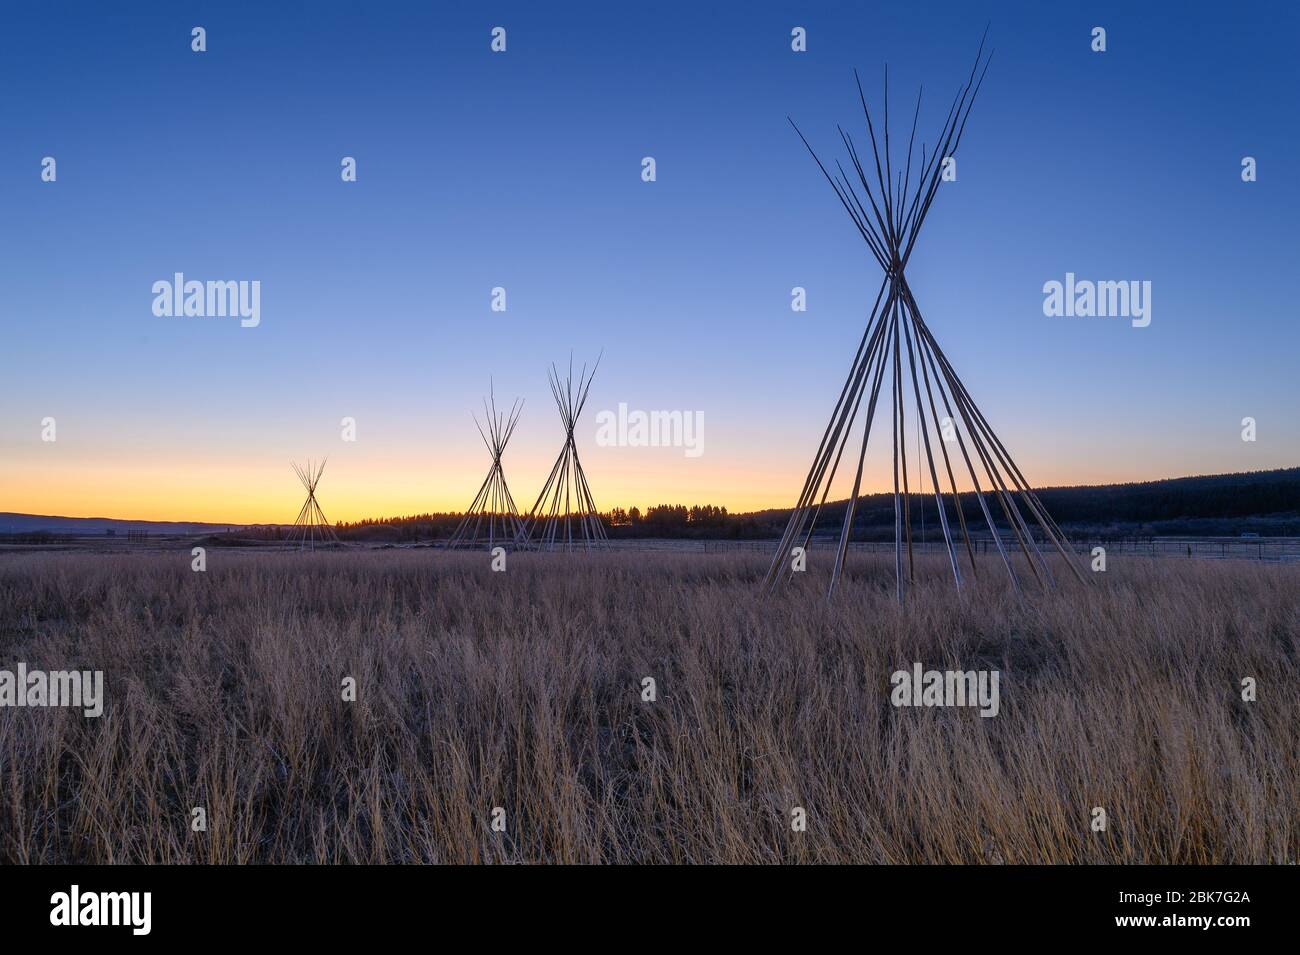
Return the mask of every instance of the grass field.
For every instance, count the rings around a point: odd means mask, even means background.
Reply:
[[[859,556],[829,607],[817,567],[774,599],[757,596],[762,555],[615,554],[592,558],[512,554],[506,573],[489,573],[487,555],[392,551],[303,555],[209,551],[206,573],[191,572],[189,550],[170,555],[13,554],[0,557],[0,667],[103,669],[107,702],[98,720],[69,709],[0,708],[0,862],[776,862],[1295,863],[1300,844],[1300,565],[1113,560],[1108,572],[1018,604],[996,565],[959,597],[938,558],[924,560],[905,608],[894,604],[890,559]],[[890,705],[890,674],[918,662],[929,668],[1001,670],[999,715],[982,719],[972,708],[900,709]],[[1258,700],[1242,702],[1242,678],[1257,679]],[[191,831],[192,808],[206,809],[207,832]],[[642,702],[642,678],[656,679],[657,700]],[[806,809],[807,831],[792,831],[792,808]],[[1093,807],[1106,809],[1106,831],[1091,831]],[[356,679],[357,701],[342,700],[343,678]],[[505,832],[492,831],[493,807],[504,809]]]

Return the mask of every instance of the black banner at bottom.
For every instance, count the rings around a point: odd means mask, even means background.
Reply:
[[[394,932],[477,924],[494,935],[562,936],[621,926],[635,934],[689,918],[736,935],[769,931],[785,920],[802,932],[851,927],[858,934],[908,925],[957,930],[964,925],[1002,941],[1022,938],[1124,936],[1185,939],[1193,933],[1229,943],[1259,929],[1281,931],[1295,917],[1289,911],[1296,888],[1295,867],[876,867],[765,871],[588,871],[495,873],[412,867],[59,867],[2,868],[0,877],[6,939],[76,935],[81,942],[111,938],[131,944],[197,938],[212,942],[275,938],[332,944]]]

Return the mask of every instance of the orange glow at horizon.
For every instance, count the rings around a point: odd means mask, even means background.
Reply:
[[[0,511],[57,516],[229,524],[292,523],[306,495],[283,455],[261,456],[246,462],[167,457],[151,460],[109,454],[80,460],[77,456],[41,459],[39,451],[10,459],[0,473]],[[599,509],[706,504],[726,507],[731,514],[793,506],[804,477],[802,455],[785,450],[777,461],[756,451],[688,461],[671,453],[628,454],[626,449],[595,449],[583,453],[584,466]],[[427,513],[463,511],[487,472],[482,454],[469,454],[431,466],[427,458],[413,453],[394,453],[379,459],[352,459],[342,453],[329,461],[317,495],[329,521],[344,522]],[[1118,483],[1239,470],[1232,462],[1208,462],[1197,471],[1171,461],[1161,474],[1130,464],[1126,467],[1111,457],[1094,467],[1067,469],[1062,461],[1026,459],[1020,465],[1034,487]],[[521,512],[529,510],[552,462],[531,454],[527,460],[506,461],[507,479]],[[893,482],[881,466],[864,484],[863,494],[891,491]],[[838,476],[831,500],[847,498],[851,487]],[[930,493],[928,473],[920,487],[912,480],[913,493]],[[1258,468],[1287,466],[1262,461]]]

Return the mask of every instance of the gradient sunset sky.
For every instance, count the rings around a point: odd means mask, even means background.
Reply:
[[[319,499],[331,520],[465,508],[490,463],[470,416],[494,378],[498,403],[527,399],[504,465],[517,503],[530,506],[564,438],[544,374],[549,362],[603,360],[577,435],[598,506],[716,503],[735,511],[792,505],[834,403],[880,281],[879,269],[785,119],[791,115],[818,149],[837,157],[835,122],[866,137],[851,70],[859,67],[874,102],[886,59],[900,117],[924,82],[921,134],[932,141],[987,24],[996,54],[959,153],[959,181],[943,185],[907,272],[930,325],[982,409],[1035,485],[1099,483],[1300,465],[1296,212],[1299,96],[1292,47],[1300,21],[1294,5],[1039,3],[648,4],[158,3],[11,6],[0,34],[0,248],[5,270],[0,306],[0,511],[144,519],[291,523],[303,498],[288,461],[330,456]],[[151,286],[181,271],[190,279],[260,280],[262,322],[153,316]],[[1043,316],[1043,282],[1079,278],[1151,280],[1152,323]],[[596,447],[596,413],[619,406],[703,412],[704,450]],[[340,181],[341,157],[357,157],[358,182]],[[790,51],[792,27],[808,29],[808,53]],[[190,29],[206,27],[208,52],[190,52]],[[1258,182],[1241,182],[1241,157],[1258,159]],[[507,53],[489,51],[492,27],[507,28]],[[791,287],[807,288],[808,312],[791,312]],[[1107,28],[1108,52],[1090,51],[1090,29]],[[508,312],[489,310],[492,287],[507,288]],[[43,156],[57,158],[58,182],[39,180]],[[641,181],[641,157],[657,159],[657,182]],[[1258,420],[1258,441],[1240,440],[1244,416]],[[342,417],[356,418],[358,441],[341,441]],[[44,417],[57,419],[57,442],[40,440]]]

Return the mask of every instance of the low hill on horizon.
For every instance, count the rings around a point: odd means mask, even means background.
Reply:
[[[1246,532],[1267,536],[1300,536],[1300,467],[1185,477],[1107,485],[1073,485],[1035,489],[1035,493],[1062,529],[1071,534],[1103,537],[1148,536],[1235,536]],[[892,540],[894,532],[894,498],[891,491],[859,497],[854,513],[854,540]],[[729,516],[737,537],[780,537],[789,518],[790,507]],[[939,535],[933,492],[921,495],[914,487],[912,499],[914,534],[928,513],[927,539]],[[817,523],[818,533],[839,533],[848,501],[842,499],[825,503]],[[962,509],[973,532],[986,527],[974,493],[966,491],[960,495]]]
[[[72,517],[28,514],[12,512],[0,512],[0,534],[30,534],[43,533],[82,536],[86,535],[125,534],[135,532],[153,535],[194,535],[226,532],[245,526],[234,523],[219,523],[133,520],[102,517]]]

